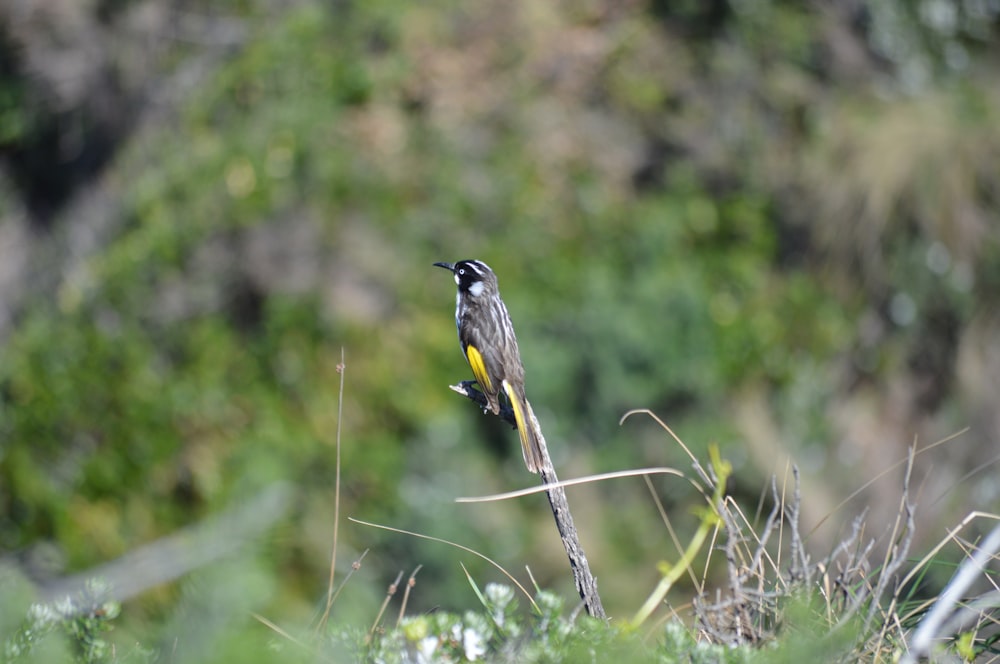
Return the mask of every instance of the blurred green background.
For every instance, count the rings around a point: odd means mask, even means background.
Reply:
[[[453,498],[529,486],[513,431],[446,388],[471,375],[458,349],[453,320],[454,283],[433,261],[480,258],[494,267],[518,333],[531,398],[561,477],[663,464],[690,471],[687,455],[649,418],[618,419],[631,408],[650,408],[704,461],[708,443],[717,443],[736,468],[733,492],[752,515],[771,473],[787,483],[790,462],[802,467],[805,526],[834,514],[811,538],[820,556],[836,541],[840,525],[868,505],[875,534],[896,514],[904,453],[969,427],[968,433],[917,458],[919,546],[925,550],[971,509],[996,510],[1000,374],[1000,7],[977,0],[798,2],[339,2],[98,0],[76,4],[27,0],[0,8],[0,554],[34,584],[89,569],[281,486],[291,486],[291,505],[214,581],[275,622],[306,625],[325,595],[333,539],[335,444],[343,349],[342,486],[338,581],[364,549],[370,552],[336,603],[335,620],[367,624],[396,572],[422,565],[410,610],[474,605],[460,562],[482,583],[500,578],[490,566],[454,549],[346,522],[347,515],[460,542],[574,599],[566,561],[542,496],[489,505],[455,505]],[[637,479],[571,489],[569,498],[610,615],[634,612],[656,582],[656,561],[677,556],[644,483]],[[123,611],[124,633],[169,637],[202,572],[140,594]],[[697,493],[682,479],[652,481],[682,533],[696,525]],[[888,468],[888,473],[844,507],[841,499]]]

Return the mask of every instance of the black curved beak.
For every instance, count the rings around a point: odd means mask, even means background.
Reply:
[[[436,262],[432,265],[446,269],[450,271],[454,272],[454,264],[445,262]]]

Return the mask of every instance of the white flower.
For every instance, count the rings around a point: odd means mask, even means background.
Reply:
[[[466,659],[473,661],[486,654],[486,649],[484,640],[480,634],[475,630],[471,628],[466,628],[463,633],[463,645]]]

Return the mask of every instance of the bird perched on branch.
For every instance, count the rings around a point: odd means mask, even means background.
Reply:
[[[538,473],[542,466],[542,456],[530,404],[525,397],[524,384],[524,371],[511,319],[499,293],[496,275],[484,262],[477,260],[463,260],[456,263],[437,262],[433,265],[452,271],[457,286],[456,321],[461,347],[479,385],[487,399],[487,408],[495,414],[500,412],[499,393],[505,394],[513,411],[520,437],[525,464],[530,472]]]

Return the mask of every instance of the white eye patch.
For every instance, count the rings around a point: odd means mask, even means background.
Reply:
[[[481,295],[483,291],[485,286],[483,281],[477,281],[470,285],[468,291],[472,296],[477,297]]]

